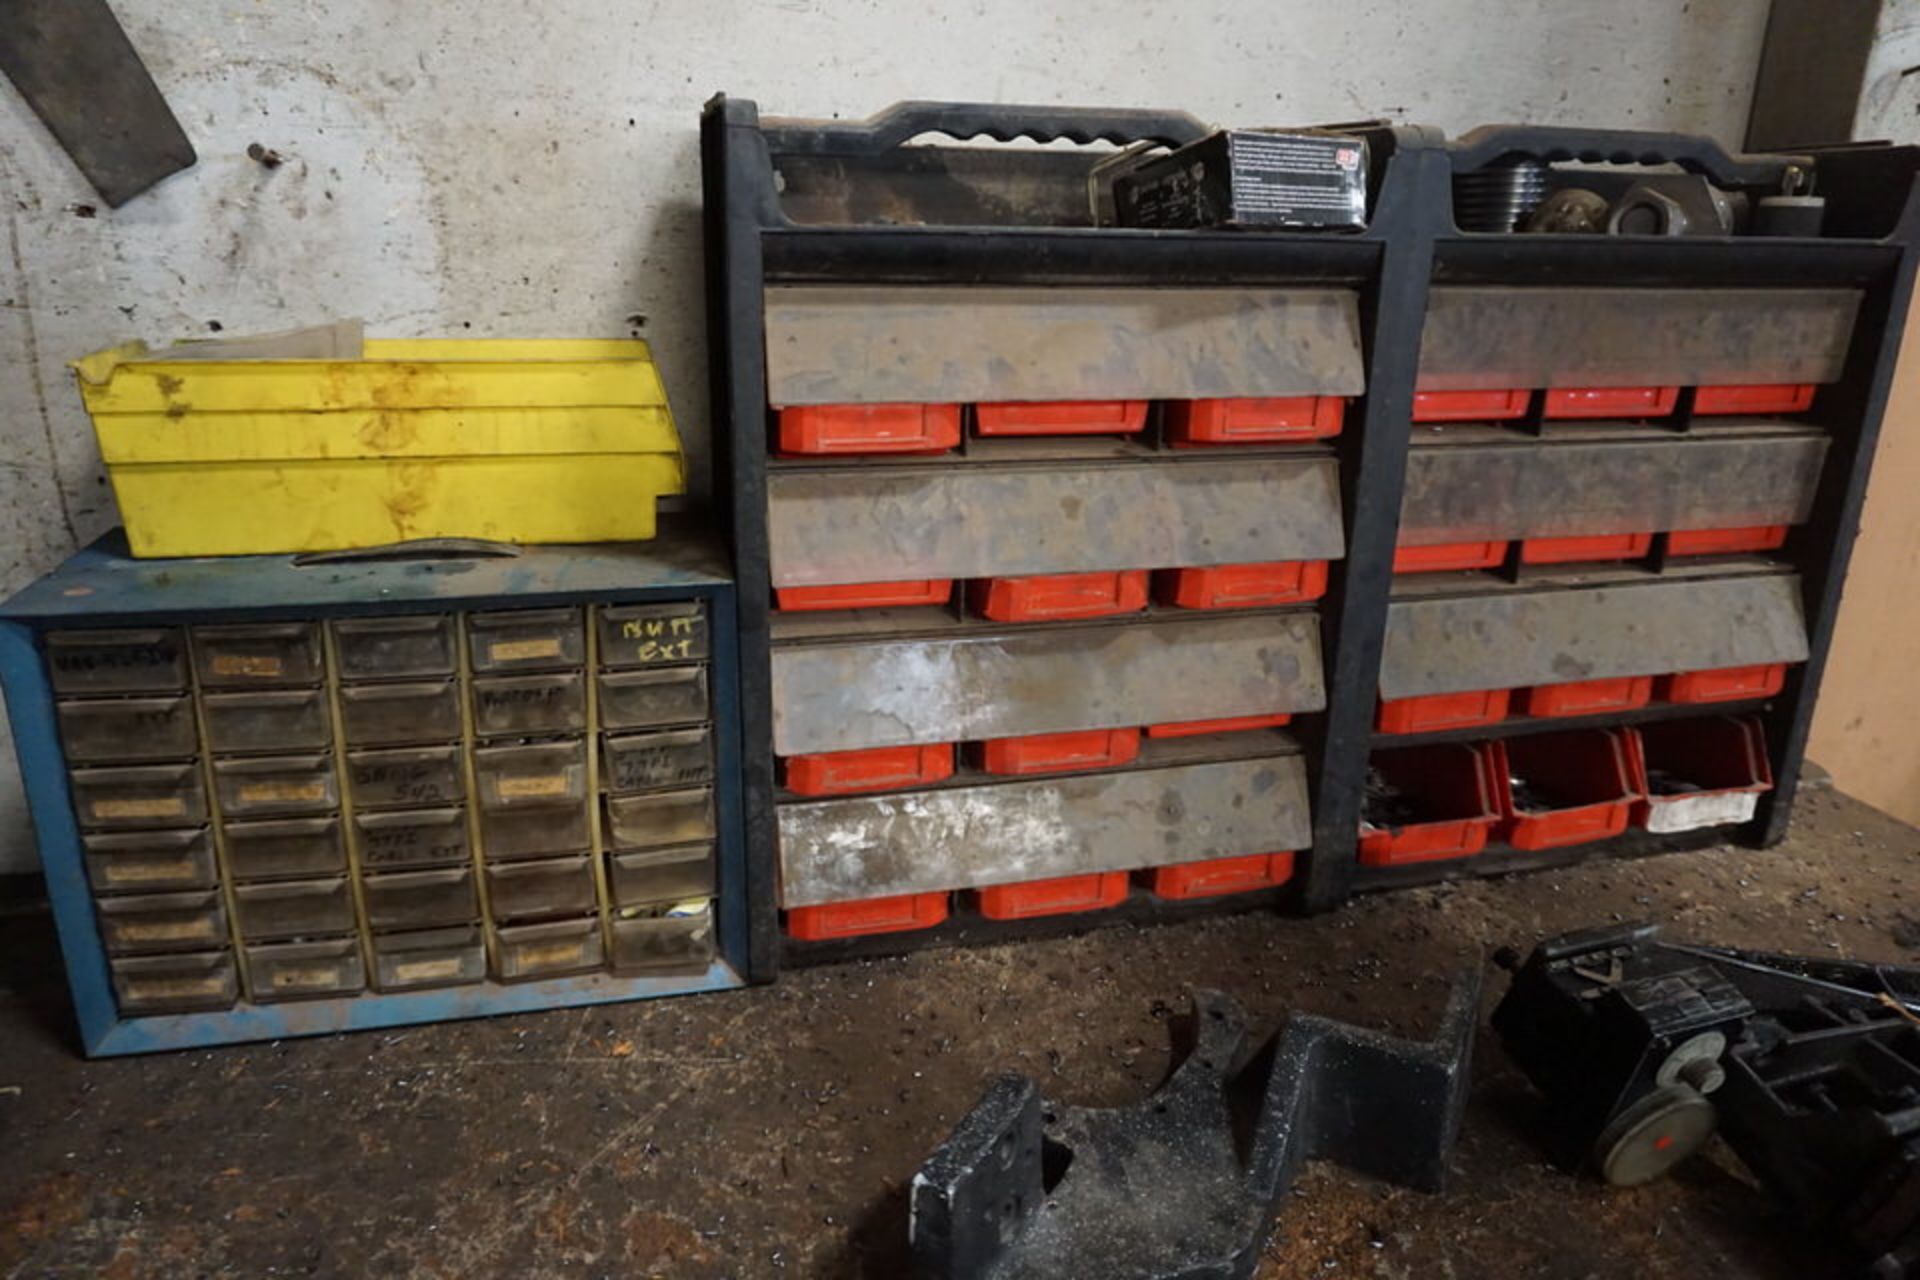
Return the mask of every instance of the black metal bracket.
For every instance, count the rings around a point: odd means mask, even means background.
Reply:
[[[1082,1275],[1112,1280],[1236,1278],[1252,1274],[1282,1196],[1305,1159],[1330,1159],[1360,1172],[1429,1191],[1441,1191],[1464,1106],[1480,986],[1477,970],[1456,977],[1435,1039],[1419,1042],[1310,1015],[1295,1015],[1278,1035],[1252,1051],[1244,1014],[1231,999],[1213,990],[1193,993],[1196,1030],[1192,1051],[1152,1097],[1130,1108],[1085,1108],[1051,1102],[1026,1076],[1001,1076],[922,1168],[912,1183],[910,1238],[917,1270],[931,1280],[1004,1280]]]

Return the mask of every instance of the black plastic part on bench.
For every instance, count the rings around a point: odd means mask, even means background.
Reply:
[[[776,851],[768,631],[766,286],[802,283],[992,285],[1345,285],[1357,294],[1368,385],[1335,440],[1347,556],[1333,563],[1320,609],[1327,710],[1296,722],[1308,763],[1315,843],[1299,853],[1286,901],[1294,910],[1327,911],[1374,882],[1358,867],[1355,844],[1369,753],[1388,744],[1372,732],[1417,368],[1431,285],[1658,287],[1848,287],[1862,294],[1840,380],[1821,387],[1815,411],[1831,442],[1809,516],[1774,557],[1798,573],[1810,656],[1760,712],[1775,783],[1737,839],[1762,846],[1783,838],[1913,282],[1920,209],[1912,190],[1920,149],[1877,145],[1813,149],[1808,156],[1730,156],[1709,140],[1675,135],[1522,127],[1484,128],[1450,143],[1427,127],[1368,128],[1370,223],[1363,233],[1159,231],[1093,226],[1084,177],[1105,152],[1059,147],[902,146],[919,137],[1178,143],[1206,130],[1179,113],[907,103],[864,122],[762,120],[752,102],[718,95],[705,108],[702,137],[717,477],[741,591],[746,809],[757,929],[776,932]],[[1453,177],[1518,153],[1546,160],[1669,161],[1729,186],[1764,192],[1810,158],[1828,213],[1821,238],[1479,234],[1460,231],[1453,215]],[[941,936],[933,930],[871,939],[880,950],[913,949]]]
[[[1543,942],[1519,969],[1492,1019],[1506,1049],[1550,1104],[1549,1145],[1555,1161],[1570,1171],[1593,1167],[1615,1182],[1637,1182],[1666,1171],[1704,1143],[1715,1126],[1758,1179],[1807,1226],[1845,1239],[1856,1265],[1878,1280],[1920,1275],[1920,968],[1837,961],[1663,942],[1652,925],[1628,925],[1565,935]],[[1686,1140],[1660,1125],[1685,1116]]]
[[[1007,1280],[1099,1275],[1104,1280],[1227,1280],[1252,1275],[1285,1192],[1305,1159],[1330,1159],[1362,1173],[1432,1192],[1442,1191],[1464,1105],[1481,982],[1477,970],[1456,977],[1435,1039],[1422,1043],[1309,1015],[1298,1015],[1256,1050],[1239,1006],[1219,992],[1195,991],[1193,1049],[1152,1097],[1130,1108],[1082,1108],[1045,1099],[1033,1081],[1018,1075],[1001,1076],[924,1165],[911,1185],[910,1241],[917,1272],[928,1280]]]

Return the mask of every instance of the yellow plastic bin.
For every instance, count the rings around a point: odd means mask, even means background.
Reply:
[[[685,491],[680,441],[647,343],[636,340],[454,340],[367,340],[353,359],[206,358],[191,344],[156,353],[137,343],[88,356],[74,364],[135,554],[144,557],[282,553],[359,548],[430,537],[467,537],[513,542],[574,543],[647,539],[655,534],[655,498]]]

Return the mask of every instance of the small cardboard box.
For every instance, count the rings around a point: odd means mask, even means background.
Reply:
[[[1357,230],[1366,226],[1367,152],[1365,140],[1351,136],[1298,131],[1222,130],[1112,177],[1115,214],[1119,225],[1148,228],[1291,228]]]

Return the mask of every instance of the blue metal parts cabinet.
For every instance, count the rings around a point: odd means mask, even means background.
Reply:
[[[281,557],[133,560],[115,532],[0,606],[0,674],[86,1052],[112,1055],[731,988],[754,975],[755,915],[740,821],[735,599],[722,551],[702,534],[667,527],[655,542],[393,558]]]

